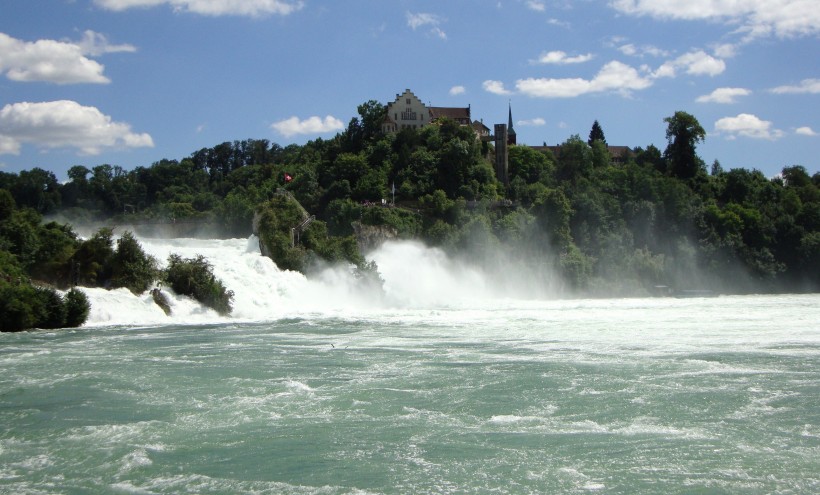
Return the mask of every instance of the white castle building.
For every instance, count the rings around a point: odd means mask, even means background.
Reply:
[[[489,136],[489,129],[480,122],[471,120],[471,106],[463,107],[435,107],[425,105],[409,88],[402,94],[396,94],[395,100],[387,104],[387,112],[381,127],[384,133],[394,133],[406,128],[418,129],[430,124],[441,118],[448,118],[466,126],[471,126],[480,137]]]

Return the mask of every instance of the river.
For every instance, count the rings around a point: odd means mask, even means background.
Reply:
[[[373,254],[383,273],[387,298],[375,305],[369,295],[353,293],[346,270],[332,269],[313,279],[280,270],[259,254],[254,240],[142,240],[145,249],[162,261],[171,252],[207,255],[216,273],[237,296],[233,317],[223,318],[185,298],[172,295],[173,315],[169,318],[146,296],[134,296],[126,291],[87,290],[93,305],[90,322],[81,329],[0,334],[0,492],[20,494],[66,493],[329,494],[552,493],[820,493],[820,295],[739,296],[681,299],[528,299],[497,292],[481,273],[455,264],[440,252],[412,243],[394,243]]]

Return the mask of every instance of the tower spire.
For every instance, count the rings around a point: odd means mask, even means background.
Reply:
[[[513,122],[511,110],[511,102],[509,102],[509,106],[508,129],[507,133],[508,139],[508,144],[516,144],[516,133],[513,126]]]

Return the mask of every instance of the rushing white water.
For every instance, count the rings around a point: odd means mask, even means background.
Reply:
[[[211,264],[214,273],[234,295],[232,316],[224,318],[187,297],[178,296],[166,287],[161,288],[170,298],[173,313],[169,317],[156,305],[149,293],[134,297],[127,289],[112,290],[84,288],[92,303],[92,309],[87,326],[143,324],[192,324],[228,321],[265,321],[308,314],[341,314],[390,308],[482,307],[486,301],[503,298],[483,273],[474,268],[452,261],[441,250],[429,248],[417,242],[392,242],[369,254],[367,258],[376,262],[384,282],[385,297],[360,290],[348,266],[335,266],[326,268],[308,278],[297,272],[279,269],[272,260],[261,255],[257,238],[210,240],[192,239],[139,239],[144,250],[164,265],[169,255],[174,253],[188,259],[202,254]]]

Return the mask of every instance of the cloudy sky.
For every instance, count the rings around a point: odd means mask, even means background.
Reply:
[[[786,165],[803,164],[811,173],[820,171],[820,10],[815,0],[349,0],[3,0],[0,10],[0,170],[10,172],[39,167],[54,171],[60,179],[71,165],[149,166],[162,158],[182,159],[198,149],[237,139],[267,139],[283,146],[332,136],[345,127],[361,103],[373,99],[386,104],[407,88],[433,106],[471,106],[473,118],[489,124],[506,122],[509,104],[520,144],[559,144],[575,133],[586,139],[594,119],[600,122],[610,145],[666,147],[664,118],[681,109],[694,115],[708,133],[698,152],[709,165],[717,158],[725,168],[756,168],[772,177]]]

